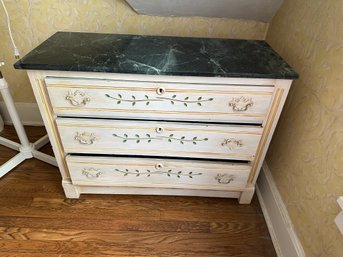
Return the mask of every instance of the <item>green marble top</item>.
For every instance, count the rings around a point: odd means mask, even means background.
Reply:
[[[68,32],[57,32],[13,65],[16,69],[21,69],[100,72],[161,75],[193,76],[222,77],[265,78],[286,79],[297,79],[298,75],[265,41],[253,40],[222,39],[150,36]]]

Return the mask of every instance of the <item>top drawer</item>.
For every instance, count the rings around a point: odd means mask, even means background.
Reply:
[[[47,77],[45,80],[54,112],[60,116],[106,117],[111,118],[128,118],[160,120],[183,120],[250,123],[262,123],[266,115],[272,96],[274,87],[270,86],[218,85],[190,84],[160,82],[145,82],[112,80],[65,78]]]

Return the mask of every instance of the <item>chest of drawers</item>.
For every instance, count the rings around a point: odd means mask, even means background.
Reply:
[[[78,198],[80,194],[94,193],[109,194],[152,194],[230,197],[239,198],[239,203],[250,203],[254,190],[257,177],[292,81],[297,75],[273,52],[280,65],[268,74],[258,66],[266,65],[268,71],[269,64],[262,60],[262,64],[256,63],[257,71],[265,74],[242,72],[238,78],[236,70],[224,72],[225,66],[218,67],[212,74],[202,75],[207,68],[190,69],[186,75],[181,73],[186,71],[178,66],[177,54],[166,51],[166,57],[175,59],[171,71],[161,69],[168,64],[167,58],[162,64],[151,66],[155,59],[132,61],[132,57],[120,61],[116,51],[116,59],[109,63],[103,64],[104,69],[110,67],[120,67],[118,71],[97,71],[98,67],[91,63],[82,66],[83,59],[73,60],[81,65],[76,67],[70,60],[58,63],[51,56],[50,65],[38,61],[43,59],[40,50],[50,47],[50,52],[56,51],[58,39],[68,33],[58,33],[16,64],[17,68],[29,69],[28,73],[62,176],[62,182],[67,198]],[[173,51],[181,51],[183,46],[190,42],[194,44],[201,40],[172,38],[156,38],[162,40],[181,41],[180,46]],[[118,47],[119,50],[131,56],[135,49]],[[219,65],[211,56],[205,56],[203,62]],[[143,44],[150,40],[157,37],[137,37]],[[128,36],[115,36],[118,45]],[[187,58],[198,58],[190,51]],[[227,47],[224,43],[221,53],[227,51]],[[135,45],[134,41],[131,36],[130,46]],[[159,54],[155,52],[148,55],[151,57]],[[76,33],[77,38],[86,34]],[[282,76],[273,73],[283,71]],[[95,35],[87,34],[89,38]],[[69,51],[77,51],[73,48]]]

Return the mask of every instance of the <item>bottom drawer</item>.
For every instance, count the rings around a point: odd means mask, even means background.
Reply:
[[[73,184],[83,186],[112,186],[135,187],[150,187],[173,188],[196,189],[225,190],[241,190],[245,188],[251,167],[250,165],[246,164],[225,162],[167,159],[120,157],[75,156],[68,155],[66,159]]]

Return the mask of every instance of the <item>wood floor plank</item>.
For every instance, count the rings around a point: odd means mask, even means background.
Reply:
[[[277,257],[256,196],[250,205],[239,205],[236,199],[166,196],[93,195],[82,195],[80,199],[66,199],[61,184],[61,177],[57,168],[36,160],[32,159],[24,162],[0,180],[0,257],[52,256],[59,257],[105,257],[109,256],[128,257],[173,257]],[[38,139],[46,133],[42,127],[28,127],[27,130],[32,142]],[[16,152],[1,146],[0,145],[0,164]],[[13,127],[6,126],[5,130],[1,135],[16,139]],[[51,147],[47,146],[43,150],[51,153]]]
[[[106,231],[131,231],[154,232],[177,232],[198,233],[223,232],[228,227],[234,227],[236,226],[223,225],[214,225],[207,222],[170,221],[148,220],[116,220],[112,219],[102,220],[97,219],[95,223],[93,219],[79,219],[53,218],[11,217],[0,217],[0,227],[28,227],[36,229],[62,229],[66,228],[76,230],[98,230],[100,229]]]

